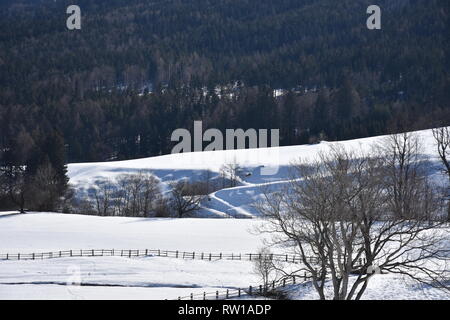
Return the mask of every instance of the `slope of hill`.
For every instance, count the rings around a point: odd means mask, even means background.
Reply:
[[[206,172],[210,171],[213,178],[219,176],[223,165],[235,163],[239,165],[244,173],[239,186],[220,190],[211,194],[208,201],[204,201],[202,215],[219,216],[250,216],[258,215],[252,204],[261,194],[263,187],[269,185],[273,188],[281,187],[289,177],[289,166],[297,160],[312,160],[321,152],[328,151],[329,147],[338,144],[350,150],[369,151],[372,147],[382,144],[388,136],[366,138],[337,142],[324,142],[314,145],[293,146],[273,148],[232,150],[175,154],[149,158],[114,162],[69,164],[68,169],[71,184],[80,192],[86,192],[100,181],[104,179],[113,179],[123,174],[140,172],[150,172],[157,176],[162,182],[166,191],[168,183],[182,179],[193,181],[204,179]],[[431,130],[425,130],[416,132],[421,142],[424,155],[430,159],[430,174],[440,179],[441,175],[439,173],[441,169],[434,139]]]

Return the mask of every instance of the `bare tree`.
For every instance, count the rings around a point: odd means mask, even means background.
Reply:
[[[440,128],[433,129],[433,135],[437,144],[438,153],[442,163],[444,167],[444,173],[448,176],[449,180],[449,184],[448,184],[446,189],[447,211],[447,220],[450,221],[450,127],[442,127]]]
[[[136,174],[128,174],[122,175],[113,181],[109,179],[98,181],[96,187],[91,194],[90,199],[95,208],[88,211],[95,210],[96,214],[103,216],[108,215],[139,217],[146,217],[158,214],[155,209],[161,210],[162,200],[160,181],[150,173],[139,172]],[[86,210],[86,203],[80,203],[77,204],[82,206]]]
[[[170,184],[172,197],[171,201],[171,205],[174,210],[179,218],[181,218],[189,213],[190,213],[200,210],[200,204],[204,197],[201,193],[202,193],[196,185],[197,184],[190,183],[186,181],[179,181]]]
[[[448,176],[450,180],[450,128],[448,127],[443,127],[441,128],[433,129],[433,135],[437,144],[439,156],[442,162],[445,167],[445,172]]]
[[[277,278],[279,267],[276,265],[274,260],[271,255],[272,255],[271,251],[266,247],[262,247],[264,248],[259,249],[257,258],[255,259],[253,264],[254,268],[254,271],[258,276],[262,282],[263,290],[263,294],[267,295],[269,291],[270,285],[272,282],[277,280]]]
[[[149,216],[154,209],[155,202],[159,197],[161,192],[159,180],[149,173],[139,172],[138,174],[128,175],[123,175],[117,179],[116,192],[115,198],[113,202],[115,209],[119,215],[136,217],[140,216],[144,217]]]
[[[99,187],[94,190],[94,195],[97,212],[98,216],[108,216],[114,214],[113,209],[114,211],[112,200],[115,190],[114,184],[108,179],[99,183]]]
[[[402,133],[387,137],[377,149],[378,152],[384,156],[385,161],[384,166],[385,171],[384,187],[393,196],[388,198],[391,211],[399,218],[406,218],[414,214],[420,214],[424,213],[418,208],[414,207],[421,204],[415,200],[421,197],[418,193],[424,192],[422,187],[426,182],[426,171],[427,160],[422,153],[422,147],[417,135],[413,133]]]
[[[396,180],[403,172],[399,166],[389,167],[398,153],[392,150],[387,155],[354,153],[337,146],[326,153],[322,153],[314,162],[301,162],[295,165],[290,183],[286,190],[273,193],[265,192],[265,200],[257,206],[268,222],[259,230],[272,234],[273,245],[292,245],[295,251],[300,255],[302,262],[300,270],[307,270],[312,275],[312,284],[321,299],[326,299],[326,282],[330,281],[333,289],[332,295],[333,299],[360,299],[366,289],[371,276],[367,270],[376,265],[383,272],[401,273],[414,279],[445,288],[446,267],[438,268],[427,262],[432,259],[441,259],[445,262],[446,257],[442,239],[449,234],[441,231],[442,222],[426,219],[436,215],[437,205],[432,204],[436,199],[429,188],[425,188],[426,178],[421,176],[414,184],[408,185],[415,197],[405,196],[401,198],[402,214],[399,216],[397,203],[399,195],[386,188],[392,180]],[[424,206],[415,204],[427,202],[427,214],[423,214]],[[413,158],[417,155],[409,154]]]
[[[236,187],[239,181],[239,174],[241,173],[241,169],[240,165],[236,163],[236,160],[232,163],[226,164],[222,166],[220,170],[223,181],[223,187],[225,188],[226,186],[225,181],[228,180],[229,182],[229,186],[227,187]]]

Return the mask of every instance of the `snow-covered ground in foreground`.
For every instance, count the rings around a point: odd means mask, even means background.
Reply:
[[[137,258],[107,257],[86,257],[84,258],[60,258],[45,260],[0,261],[0,299],[175,299],[179,296],[237,288],[245,288],[259,283],[251,263],[247,261],[211,261],[187,260],[159,257]],[[102,248],[183,250],[201,252],[247,253],[256,251],[261,245],[262,237],[253,232],[255,226],[260,224],[262,220],[208,219],[150,219],[72,215],[47,213],[32,213],[0,216],[0,253],[37,252],[56,250]],[[449,295],[437,289],[421,287],[398,275],[374,275],[363,298],[368,299],[450,299]],[[295,299],[318,299],[310,285],[298,285],[290,289],[290,296]],[[80,279],[83,286],[67,286],[66,282],[78,280],[72,276],[78,269],[80,273]]]
[[[353,140],[336,142],[323,142],[319,144],[272,148],[233,150],[176,154],[133,160],[110,162],[69,164],[67,169],[71,184],[81,193],[86,192],[99,182],[105,179],[113,179],[120,175],[141,172],[151,172],[162,181],[164,191],[168,189],[167,183],[181,179],[198,180],[204,179],[207,170],[210,170],[212,178],[219,176],[222,165],[237,163],[242,168],[245,174],[252,174],[243,178],[239,187],[220,190],[211,194],[208,201],[204,201],[201,216],[255,216],[259,213],[252,207],[252,203],[261,196],[261,187],[271,184],[271,188],[282,187],[289,175],[289,168],[292,163],[301,159],[305,161],[315,159],[319,152],[329,150],[330,146],[339,144],[348,149],[368,151],[374,146],[382,144],[387,136],[380,136]],[[439,179],[440,162],[439,163],[436,145],[431,130],[424,130],[416,132],[421,141],[424,155],[428,156],[432,165],[430,169]]]
[[[213,293],[217,290],[221,292],[228,289],[246,288],[250,285],[256,286],[260,281],[253,271],[253,265],[247,261],[206,261],[153,257],[144,258],[96,257],[94,258],[65,258],[50,260],[24,261],[5,261],[0,264],[0,299],[177,299],[180,295],[185,297],[191,294]],[[450,299],[449,293],[423,286],[397,275],[375,275],[371,280],[363,299]],[[310,283],[289,286],[285,291],[291,299],[311,300],[319,298]],[[72,284],[73,282],[82,284],[81,286]]]
[[[205,292],[211,293],[219,290],[234,289],[260,283],[257,277],[252,271],[252,263],[245,261],[203,261],[153,257],[144,258],[96,257],[94,258],[64,258],[52,260],[24,261],[8,261],[0,263],[0,299],[123,299],[175,299],[179,296],[187,296],[191,293],[198,294]],[[83,286],[71,285],[72,282],[81,283]]]
[[[420,284],[405,276],[392,274],[377,274],[372,277],[369,282],[366,290],[362,297],[362,300],[450,300],[450,293],[447,291],[437,289],[430,286]],[[300,300],[316,300],[320,298],[310,283],[301,285],[292,286],[288,289],[286,291],[291,299]],[[328,283],[327,290],[328,292],[327,299],[332,299],[332,288],[331,283]]]

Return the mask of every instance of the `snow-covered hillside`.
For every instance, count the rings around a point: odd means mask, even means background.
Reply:
[[[282,187],[289,175],[289,168],[292,163],[301,159],[307,161],[315,158],[319,152],[329,150],[330,146],[339,144],[348,149],[368,151],[375,145],[383,144],[387,136],[381,136],[338,142],[323,142],[319,144],[260,149],[233,150],[176,154],[126,161],[93,163],[69,164],[68,169],[71,184],[81,192],[85,192],[94,186],[103,179],[112,179],[120,175],[141,172],[151,172],[161,180],[166,191],[168,182],[182,179],[195,180],[202,180],[209,169],[213,178],[218,176],[223,165],[235,163],[242,167],[246,175],[237,187],[220,190],[210,195],[209,199],[202,204],[204,210],[198,215],[215,217],[220,216],[230,216],[251,217],[258,214],[251,204],[261,195],[261,187],[270,184],[272,188]],[[431,165],[431,173],[438,176],[440,167],[436,146],[431,129],[416,132],[421,141],[424,154],[429,157]]]

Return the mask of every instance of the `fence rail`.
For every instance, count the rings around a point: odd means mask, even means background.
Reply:
[[[300,264],[305,262],[301,256],[289,254],[270,254],[248,253],[244,254],[240,253],[210,253],[190,251],[176,251],[148,249],[129,249],[125,250],[121,249],[79,249],[75,250],[71,250],[35,253],[12,253],[0,254],[0,260],[36,260],[73,257],[106,257],[111,256],[130,257],[142,257],[153,256],[193,260],[206,260],[210,261],[221,260],[229,260],[252,261],[266,259],[275,261],[292,263],[296,264]],[[306,257],[306,263],[317,264],[319,262],[317,257]],[[365,264],[365,259],[361,258],[357,261],[358,266]]]
[[[312,277],[305,272],[303,276],[296,275],[276,281],[272,281],[270,284],[262,285],[250,286],[246,288],[228,289],[219,291],[211,292],[205,292],[198,294],[191,293],[190,295],[186,296],[181,296],[176,300],[223,300],[241,297],[245,295],[256,296],[262,296],[266,293],[272,290],[283,288],[288,285],[297,284],[308,281]]]

